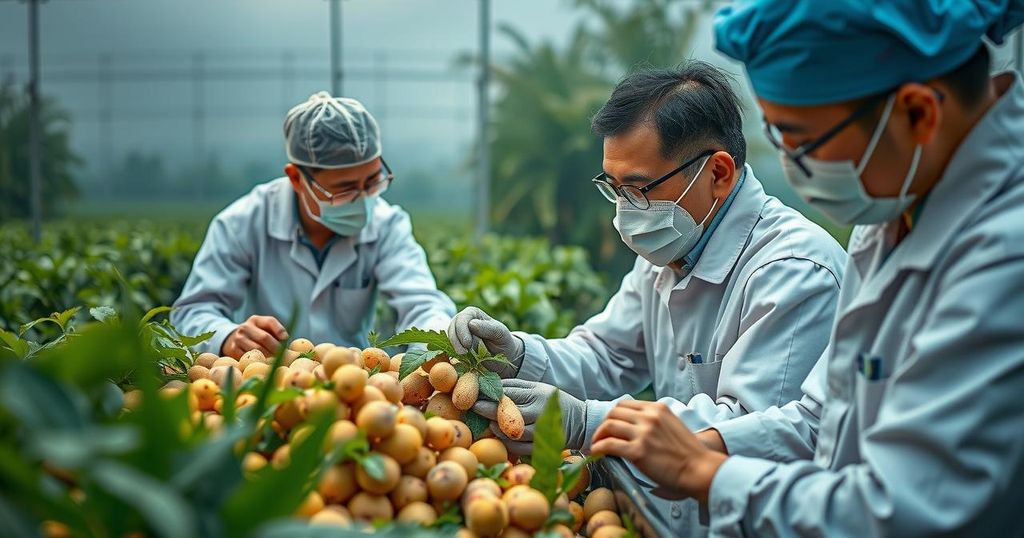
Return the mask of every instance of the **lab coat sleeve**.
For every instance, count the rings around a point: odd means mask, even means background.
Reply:
[[[551,384],[582,400],[591,399],[608,400],[644,389],[650,379],[645,353],[642,322],[643,316],[639,287],[646,269],[638,259],[633,269],[624,277],[620,288],[603,311],[572,330],[566,338],[545,340],[542,336],[516,332],[525,343],[525,355],[518,374],[518,378]]]
[[[734,300],[742,302],[738,338],[721,359],[716,394],[701,393],[694,395],[687,403],[667,396],[658,400],[666,405],[693,431],[705,429],[712,424],[800,399],[802,393],[800,386],[827,346],[839,293],[839,279],[830,269],[810,260],[799,258],[786,258],[770,262],[753,271]],[[588,402],[586,436],[589,440],[615,402]]]
[[[206,236],[194,260],[192,270],[170,316],[171,321],[182,334],[193,335],[214,331],[213,337],[195,346],[198,351],[220,355],[224,340],[240,325],[231,318],[244,301],[251,274],[252,249],[242,245],[247,232],[238,220],[221,214],[212,221]]]
[[[913,536],[938,535],[975,536],[1000,535],[1019,520],[1019,499],[1024,491],[1024,439],[1020,434],[1024,418],[1019,396],[1024,385],[1024,336],[1019,319],[1024,309],[1024,252],[1011,260],[996,253],[1021,249],[1005,244],[998,249],[962,254],[957,266],[944,270],[935,305],[911,341],[911,353],[890,377],[875,423],[860,435],[861,462],[830,471],[808,462],[778,463],[742,457],[730,457],[715,476],[710,493],[711,535],[802,536]]]
[[[380,244],[379,257],[374,271],[380,291],[388,304],[397,311],[396,331],[400,332],[412,327],[433,330],[446,330],[455,312],[455,305],[448,296],[437,289],[436,282],[429,268],[424,250],[414,238],[409,215],[396,207],[396,211],[387,227]]]

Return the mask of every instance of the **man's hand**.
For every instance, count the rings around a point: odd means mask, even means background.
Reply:
[[[663,496],[692,497],[706,504],[713,477],[727,456],[708,448],[662,403],[627,400],[619,403],[610,413],[594,434],[592,452],[598,454],[621,457],[630,461],[660,486]]]
[[[246,352],[255,349],[261,350],[265,355],[270,356],[277,352],[280,343],[288,338],[287,332],[282,324],[275,318],[271,316],[254,316],[250,317],[226,338],[221,349],[221,354],[238,359]]]
[[[549,398],[558,389],[548,384],[517,379],[506,379],[502,381],[504,395],[511,399],[520,410],[526,427],[520,440],[512,440],[501,431],[496,421],[498,403],[489,400],[479,399],[472,409],[476,413],[492,421],[491,428],[495,434],[508,448],[511,453],[519,455],[532,453],[534,434],[534,425],[541,414]],[[559,401],[562,413],[562,424],[566,434],[566,448],[573,449],[581,448],[584,440],[586,424],[586,404],[561,390]]]
[[[481,341],[492,355],[503,354],[513,365],[511,366],[491,361],[485,364],[503,378],[510,378],[515,376],[522,362],[525,346],[521,339],[515,336],[511,332],[503,323],[494,319],[477,307],[467,307],[456,315],[450,323],[447,333],[454,349],[459,353],[464,354],[471,350],[476,350]]]

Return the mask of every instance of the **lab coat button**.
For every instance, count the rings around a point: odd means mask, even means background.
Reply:
[[[672,503],[671,508],[671,516],[676,519],[679,519],[682,515],[682,511],[679,503]]]

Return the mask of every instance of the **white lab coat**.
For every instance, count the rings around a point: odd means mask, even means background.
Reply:
[[[849,242],[850,260],[831,344],[805,384],[806,396],[787,405],[716,425],[732,454],[713,480],[709,503],[712,534],[724,536],[1024,536],[1021,500],[1024,496],[1024,87],[1014,75],[1003,75],[996,80],[1005,93],[964,140],[928,198],[912,232],[893,248],[895,224],[858,227]]]
[[[397,310],[397,330],[413,327],[445,330],[456,310],[449,297],[438,291],[422,248],[412,236],[410,219],[402,209],[378,198],[371,219],[358,236],[337,238],[319,269],[310,249],[299,241],[301,226],[297,213],[295,195],[286,176],[260,185],[222,211],[213,219],[170,320],[186,335],[214,331],[214,337],[199,346],[202,350],[220,354],[224,339],[250,315],[274,316],[287,327],[293,321],[292,337],[305,337],[316,343],[329,342],[341,345],[363,347],[368,345],[367,334],[372,329],[378,292]]]
[[[700,429],[713,422],[787,402],[801,396],[800,385],[828,342],[846,259],[844,250],[828,233],[764,191],[748,165],[744,182],[692,270],[681,278],[671,269],[655,267],[640,256],[603,312],[574,329],[565,339],[546,340],[536,335],[517,333],[524,340],[526,353],[518,377],[551,384],[587,402],[586,444],[617,400],[652,383],[655,392],[690,428]],[[681,533],[700,535],[696,501],[658,504],[670,514],[673,527]]]

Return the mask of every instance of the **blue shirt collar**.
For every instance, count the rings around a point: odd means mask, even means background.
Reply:
[[[723,203],[721,207],[704,232],[696,245],[692,248],[690,252],[683,257],[683,270],[684,274],[689,273],[696,265],[708,242],[716,229],[728,211],[734,200],[741,188],[746,177],[746,170],[745,166],[737,182]]]

